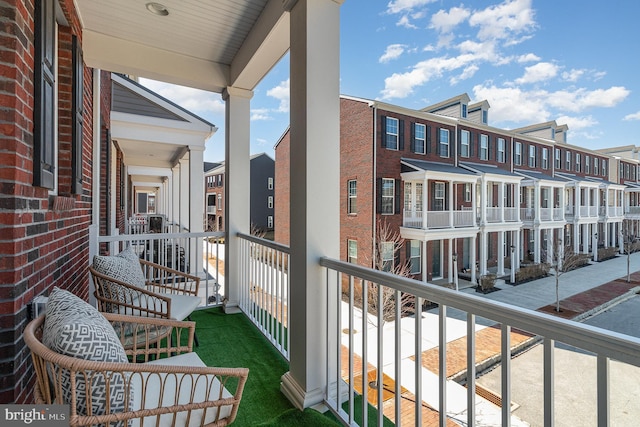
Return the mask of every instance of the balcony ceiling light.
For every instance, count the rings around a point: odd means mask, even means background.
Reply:
[[[145,4],[148,11],[159,16],[167,16],[169,13],[168,9],[163,5],[159,3],[155,2],[150,2]]]

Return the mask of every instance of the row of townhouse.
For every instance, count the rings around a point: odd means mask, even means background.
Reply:
[[[446,279],[453,283],[454,265],[475,284],[478,277],[491,271],[503,276],[508,268],[518,269],[522,263],[550,262],[558,246],[597,257],[597,247],[621,247],[624,215],[639,210],[638,187],[632,184],[640,177],[637,160],[620,158],[566,143],[568,127],[554,121],[512,130],[499,129],[488,124],[489,104],[485,101],[472,104],[466,93],[420,110],[414,110],[377,101],[346,96],[341,96],[341,159],[340,163],[341,189],[341,258],[371,267],[377,241],[384,266],[390,270],[395,263],[408,263],[413,278],[426,281]],[[289,153],[289,134],[285,133],[276,146],[276,241],[288,243],[288,194],[285,163]],[[386,223],[402,237],[405,247],[401,249],[376,237],[378,223]]]
[[[273,159],[265,153],[250,155],[249,164],[250,171],[248,177],[250,191],[248,195],[250,215],[249,219],[253,231],[266,233],[272,231],[274,227],[274,175],[275,163]],[[206,208],[206,221],[205,228],[210,231],[225,231],[225,161],[211,163],[205,162],[204,169]]]

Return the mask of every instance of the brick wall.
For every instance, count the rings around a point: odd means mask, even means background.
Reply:
[[[30,355],[21,335],[28,320],[27,305],[36,295],[47,294],[53,286],[67,289],[83,298],[88,298],[88,229],[91,219],[92,72],[86,68],[84,75],[84,105],[83,169],[84,177],[82,194],[71,194],[71,35],[81,35],[78,18],[74,11],[73,0],[59,0],[70,27],[59,26],[58,74],[58,192],[54,196],[47,189],[33,186],[34,42],[34,2],[27,0],[10,0],[2,4],[3,25],[0,30],[0,45],[4,46],[0,54],[0,158],[0,287],[0,403],[31,403],[35,375],[31,364]]]
[[[274,240],[279,243],[286,245],[290,245],[290,213],[289,211],[290,203],[290,133],[288,129],[275,148],[274,210]]]

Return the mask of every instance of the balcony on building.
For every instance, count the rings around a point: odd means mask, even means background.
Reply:
[[[561,227],[565,222],[565,207],[567,204],[565,186],[568,181],[566,179],[555,177],[535,171],[525,170],[516,170],[516,172],[524,177],[521,183],[521,200],[520,217],[525,227],[530,227],[537,223],[549,223],[558,222]]]

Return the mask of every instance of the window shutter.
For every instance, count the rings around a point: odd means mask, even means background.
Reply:
[[[404,120],[399,120],[399,124],[398,137],[399,141],[398,144],[398,148],[400,151],[404,150]]]
[[[487,160],[492,160],[492,152],[493,154],[491,139],[491,135],[487,135]],[[496,144],[494,143],[493,145],[495,146]],[[497,156],[496,157],[497,159]]]
[[[425,140],[426,146],[426,152],[427,154],[431,153],[431,126],[426,126],[426,142]]]
[[[72,192],[76,194],[81,194],[83,181],[82,167],[83,127],[83,87],[84,67],[82,50],[78,38],[74,35],[72,39],[73,57],[73,90],[72,113],[73,120],[72,127]]]
[[[395,192],[394,197],[395,195],[394,206],[394,213],[398,215],[401,211],[400,203],[401,199],[400,196],[401,196],[400,192],[401,188],[400,183],[401,185],[401,180],[395,180]]]
[[[470,132],[469,135],[469,158],[472,158],[474,154],[474,133]]]
[[[376,181],[376,199],[377,201],[376,206],[376,210],[378,214],[382,213],[382,178],[377,178]]]
[[[416,152],[415,141],[415,126],[416,126],[415,122],[411,122],[410,125],[410,148],[411,152]]]
[[[387,147],[386,128],[386,116],[381,116],[381,145],[384,149],[385,148]]]
[[[55,51],[55,18],[53,1],[36,1],[35,6],[35,58],[34,111],[34,161],[33,165],[34,185],[47,188],[53,189],[55,184],[54,175],[54,140],[55,125],[54,121]]]

